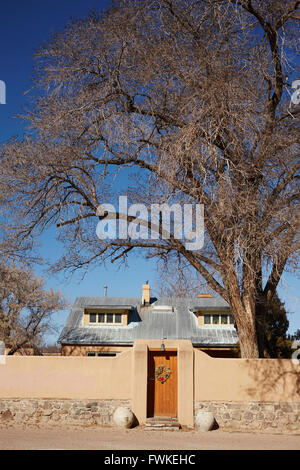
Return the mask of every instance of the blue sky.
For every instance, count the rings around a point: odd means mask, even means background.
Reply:
[[[5,81],[7,89],[6,104],[0,106],[0,142],[4,141],[13,135],[22,134],[22,124],[14,116],[21,112],[27,98],[25,92],[30,89],[30,78],[33,68],[33,58],[35,50],[47,39],[51,33],[61,30],[69,19],[85,16],[92,10],[102,10],[108,5],[109,1],[83,0],[51,0],[46,1],[34,0],[12,0],[8,2],[1,2],[0,13],[0,80]],[[141,296],[142,285],[147,279],[152,286],[157,278],[154,261],[147,261],[141,257],[134,255],[128,259],[128,269],[120,268],[110,263],[88,272],[83,280],[80,273],[73,276],[70,280],[66,280],[64,274],[57,276],[46,276],[48,287],[59,288],[72,303],[77,296],[102,295],[104,285],[108,285],[108,296]],[[300,317],[299,280],[293,276],[285,274],[279,290],[281,300],[285,301],[287,309],[290,313],[290,332],[294,332],[300,325]],[[51,229],[41,237],[41,253],[50,259],[54,260],[62,249],[55,239],[55,232]],[[68,312],[64,311],[56,315],[58,324],[62,326],[66,319]],[[36,273],[41,274],[41,267],[36,267]],[[48,341],[55,341],[56,336],[50,336]]]

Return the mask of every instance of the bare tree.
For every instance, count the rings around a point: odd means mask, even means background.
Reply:
[[[61,353],[61,346],[56,343],[50,343],[48,344],[42,344],[40,348],[42,352],[43,355],[60,355]]]
[[[34,354],[39,353],[39,346],[44,338],[46,333],[57,332],[53,320],[53,312],[64,308],[65,302],[61,294],[52,290],[46,291],[44,288],[44,283],[43,279],[38,279],[30,269],[19,267],[0,264],[0,338],[9,348],[8,354],[12,355],[29,347],[33,349]]]
[[[157,265],[157,279],[156,284],[154,287],[154,291],[158,297],[196,297],[201,294],[209,294],[214,296],[214,290],[210,289],[205,280],[194,268],[192,268],[189,262],[185,262],[178,257],[171,262],[159,262]]]
[[[34,99],[24,117],[28,124],[28,131],[22,139],[13,139],[2,147],[0,185],[3,214],[5,218],[7,238],[20,247],[31,240],[50,223],[57,223],[59,238],[66,243],[66,255],[56,264],[56,269],[81,268],[107,259],[122,260],[137,248],[144,248],[148,255],[172,259],[173,253],[177,253],[205,279],[209,287],[229,303],[238,329],[242,358],[263,355],[263,341],[267,310],[266,305],[273,296],[284,269],[295,267],[299,218],[299,191],[297,176],[299,170],[298,107],[291,103],[292,83],[296,73],[294,60],[297,44],[298,0],[163,0],[157,1],[119,0],[106,13],[73,22],[41,48],[37,55]],[[133,174],[128,193],[133,201],[148,204],[156,202],[204,204],[205,213],[205,245],[201,251],[187,250],[184,241],[171,236],[167,239],[110,239],[100,242],[95,235],[96,213],[99,203],[114,203],[126,178]],[[7,212],[15,218],[7,224]]]

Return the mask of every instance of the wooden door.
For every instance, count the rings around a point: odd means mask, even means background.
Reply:
[[[147,408],[147,417],[160,416],[177,417],[177,351],[152,351],[150,350],[148,354],[148,373]],[[155,370],[160,366],[166,366],[170,371],[170,377],[164,382],[159,381],[155,376]]]

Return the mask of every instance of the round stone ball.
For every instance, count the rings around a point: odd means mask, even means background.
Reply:
[[[215,421],[213,413],[206,411],[198,411],[195,418],[195,425],[198,431],[209,431],[213,428]]]
[[[113,416],[113,420],[114,422],[118,427],[129,428],[132,426],[134,420],[134,416],[130,409],[125,407],[118,407],[114,412]]]

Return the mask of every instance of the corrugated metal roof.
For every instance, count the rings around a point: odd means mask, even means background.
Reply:
[[[234,346],[238,340],[235,328],[231,325],[199,326],[195,315],[193,311],[197,309],[223,310],[228,312],[229,306],[223,299],[215,298],[203,298],[199,299],[189,298],[168,298],[152,299],[151,305],[147,308],[141,308],[141,298],[134,298],[90,297],[80,297],[76,300],[58,340],[61,344],[97,344],[132,345],[136,339],[190,339],[195,346]],[[84,326],[83,321],[84,309],[93,307],[103,308],[112,307],[130,308],[128,326],[106,326],[102,325],[96,326]],[[160,306],[173,306],[173,311],[159,310]],[[155,309],[150,308],[155,305]]]

